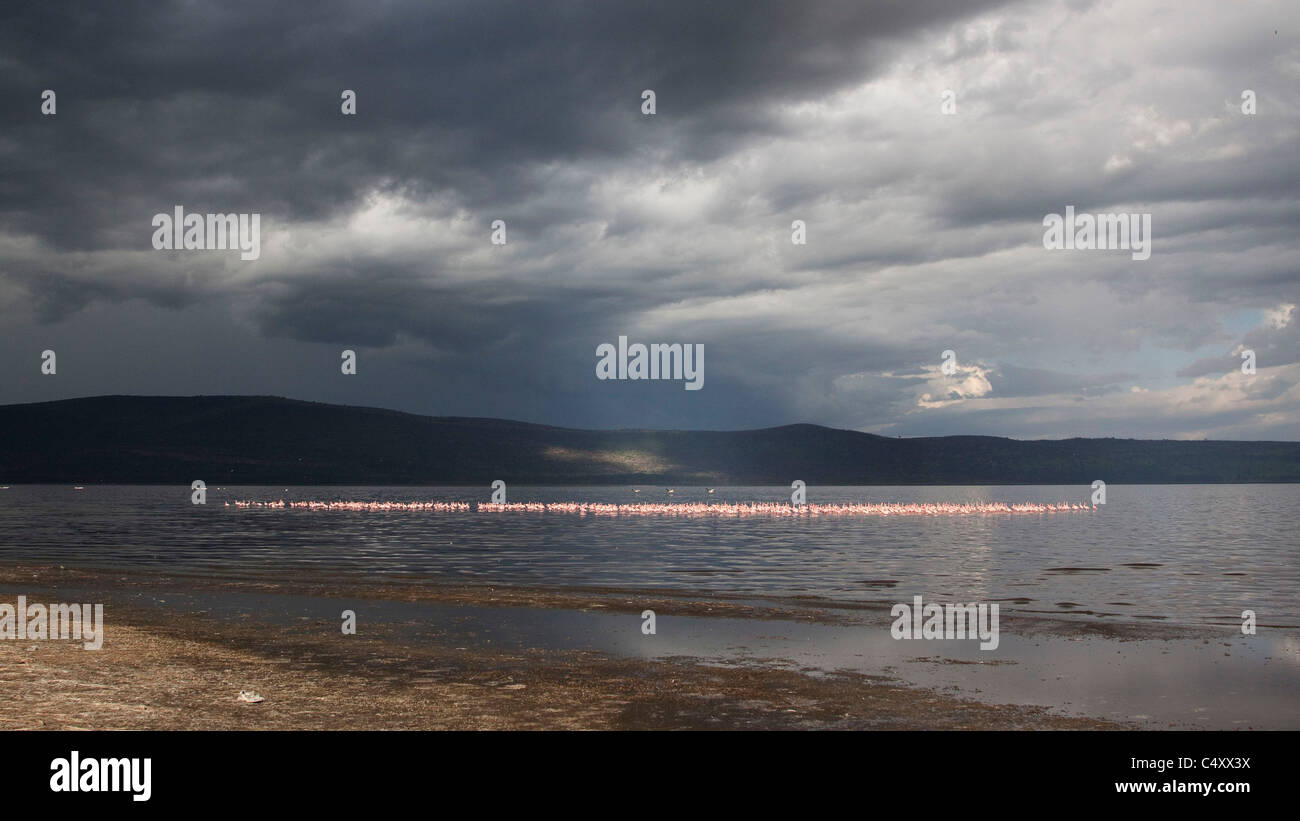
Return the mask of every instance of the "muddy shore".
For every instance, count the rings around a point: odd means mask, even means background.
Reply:
[[[912,686],[890,678],[848,672],[814,675],[766,663],[720,666],[701,658],[639,659],[538,647],[494,646],[490,640],[467,641],[461,636],[408,641],[396,625],[370,621],[355,635],[342,636],[337,622],[282,623],[262,618],[218,619],[179,603],[165,604],[168,591],[203,589],[214,594],[235,589],[273,596],[292,592],[340,599],[434,600],[447,605],[626,610],[658,607],[715,616],[820,620],[845,617],[792,601],[769,606],[741,601],[613,590],[535,590],[523,588],[357,583],[341,597],[336,580],[213,579],[161,573],[15,564],[0,567],[0,585],[36,601],[84,601],[87,589],[98,592],[106,610],[103,650],[89,651],[73,640],[0,640],[0,676],[6,696],[0,700],[0,729],[25,729],[1107,729],[1126,726],[1096,719],[1060,716],[1038,707],[978,703]],[[254,690],[266,700],[251,705],[237,701],[240,690]]]

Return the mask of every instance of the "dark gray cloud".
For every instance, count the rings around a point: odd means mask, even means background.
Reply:
[[[742,427],[808,421],[902,434],[971,432],[1021,435],[1296,436],[1297,263],[1300,50],[1283,1],[1227,10],[1212,3],[1173,20],[1155,3],[855,2],[766,2],[318,3],[307,9],[260,3],[39,4],[0,12],[0,340],[24,350],[55,339],[69,351],[56,381],[11,377],[8,402],[97,393],[265,392],[426,412],[493,415],[581,426]],[[706,345],[706,388],[596,381],[594,348],[619,337]],[[1047,252],[1041,246],[1043,214],[1081,210],[1150,212],[1156,232],[1152,259],[1135,263],[1124,252]],[[151,250],[151,217],[181,203],[188,211],[262,214],[262,258],[244,263],[231,253]],[[226,357],[199,366],[168,336],[178,329]],[[340,349],[360,349],[363,368],[351,382],[337,374]],[[1258,351],[1255,381],[1238,384],[1241,347]],[[58,115],[40,116],[40,91],[58,91]],[[343,88],[358,92],[358,116],[339,114]],[[492,219],[507,221],[507,245],[488,242]],[[949,348],[963,367],[951,377],[936,370]],[[790,244],[792,220],[807,222],[808,244]],[[1239,111],[1244,88],[1258,93],[1257,115]],[[645,88],[658,94],[653,118],[639,111]],[[957,114],[940,114],[941,93],[955,91]]]

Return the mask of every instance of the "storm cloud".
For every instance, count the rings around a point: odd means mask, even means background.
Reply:
[[[1300,435],[1300,90],[1300,44],[1288,2],[1183,4],[1175,13],[1155,2],[842,2],[426,2],[30,4],[0,11],[0,359],[4,403],[100,394],[266,393],[435,414],[506,417],[576,427],[737,428],[810,422],[897,435],[984,433],[1022,437],[1109,436],[1297,439]],[[707,387],[595,379],[596,348],[623,335],[634,341],[704,344]],[[150,218],[179,204],[192,213],[261,213],[261,256],[152,248]],[[1148,261],[1121,251],[1047,251],[1042,218],[1070,206],[1079,212],[1151,214],[1154,238]],[[58,375],[39,373],[43,349],[58,351]],[[358,351],[357,375],[340,374],[341,350]],[[356,115],[340,112],[343,90],[356,91]],[[505,221],[508,242],[492,244],[493,221]],[[57,92],[57,112],[42,114],[44,90]],[[806,225],[806,244],[791,243],[793,221]],[[655,91],[656,112],[642,113],[644,90]],[[1242,373],[1242,351],[1255,353],[1255,373]]]

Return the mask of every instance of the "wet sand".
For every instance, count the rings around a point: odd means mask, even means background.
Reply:
[[[362,621],[357,635],[342,636],[337,619],[271,618],[253,611],[214,615],[211,608],[184,598],[199,593],[211,602],[236,593],[273,597],[295,594],[332,598],[338,612],[359,600],[435,601],[449,607],[517,607],[533,613],[548,609],[616,609],[630,613],[657,606],[678,614],[817,621],[840,618],[792,601],[769,606],[741,601],[610,590],[544,590],[473,586],[353,582],[341,589],[338,580],[215,579],[173,574],[25,565],[0,566],[3,601],[25,594],[30,602],[105,602],[104,649],[88,652],[76,641],[0,640],[0,676],[7,696],[0,701],[0,729],[1106,729],[1127,726],[1094,718],[1061,716],[1041,707],[983,703],[904,684],[900,680],[848,671],[811,673],[761,659],[723,665],[699,657],[627,658],[606,653],[501,643],[482,635],[426,632],[413,642],[401,619]],[[256,690],[266,701],[250,705],[236,700],[240,690]]]

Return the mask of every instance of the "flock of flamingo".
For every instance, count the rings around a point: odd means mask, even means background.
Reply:
[[[937,503],[810,503],[799,505],[782,502],[699,503],[695,502],[618,504],[578,502],[558,502],[472,503],[464,502],[323,501],[281,501],[244,501],[226,502],[225,507],[375,512],[404,511],[503,513],[553,513],[583,516],[607,516],[745,517],[749,516],[803,518],[816,517],[935,516],[1007,514],[1039,514],[1096,510],[1096,506],[1076,503],[1049,503],[1027,502],[1012,504],[999,502]]]
[[[327,501],[286,501],[282,499],[273,501],[244,501],[226,502],[225,507],[250,508],[295,509],[326,511],[355,511],[368,512],[401,511],[465,512],[472,510],[470,502],[441,502],[437,501],[423,502]]]

